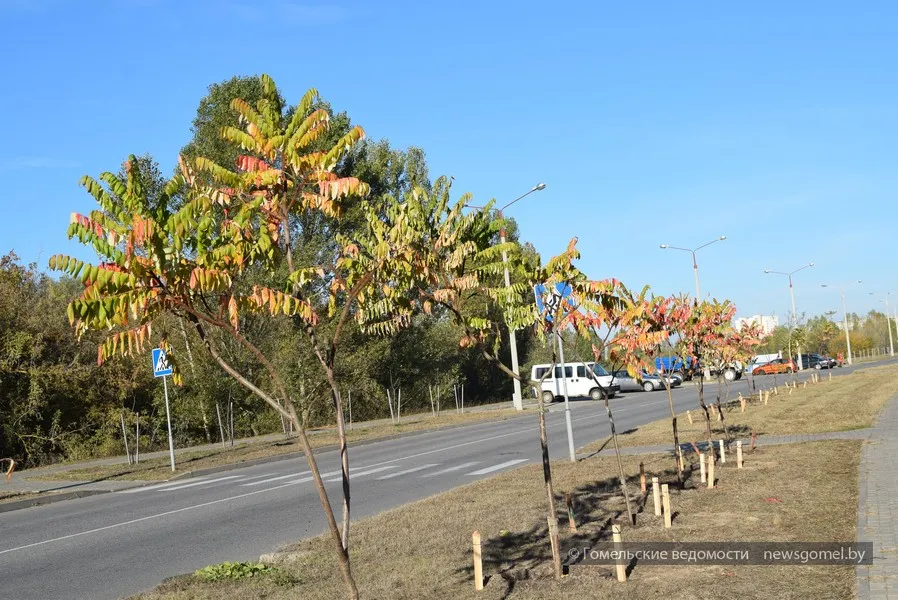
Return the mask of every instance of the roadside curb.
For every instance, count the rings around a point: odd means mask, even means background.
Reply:
[[[82,490],[42,496],[40,493],[35,493],[34,497],[21,500],[4,503],[0,503],[0,513],[50,504],[62,501],[80,498],[102,494],[112,493],[114,490]]]

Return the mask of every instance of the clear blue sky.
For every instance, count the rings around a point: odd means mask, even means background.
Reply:
[[[724,233],[728,239],[698,253],[703,293],[735,300],[740,315],[789,313],[787,280],[763,274],[763,269],[791,270],[812,260],[818,264],[795,278],[799,311],[814,313],[840,308],[839,294],[822,289],[819,283],[864,279],[864,285],[848,294],[849,311],[865,312],[877,304],[866,292],[898,290],[895,263],[898,116],[898,4],[891,2],[664,2],[504,3],[494,2],[345,2],[138,0],[0,0],[0,55],[4,56],[0,169],[6,187],[0,231],[0,254],[12,248],[25,260],[45,262],[52,253],[81,251],[64,237],[70,212],[93,208],[77,178],[116,168],[129,153],[152,152],[167,173],[187,138],[197,104],[209,84],[237,74],[270,73],[293,103],[312,85],[375,138],[388,137],[394,146],[418,145],[426,150],[432,174],[454,175],[456,192],[472,191],[478,203],[493,197],[506,202],[543,180],[549,187],[516,205],[510,213],[545,258],[561,250],[572,236],[579,236],[583,270],[593,278],[615,277],[636,288],[648,283],[659,295],[694,289],[689,255],[659,248],[660,243],[694,247]]]

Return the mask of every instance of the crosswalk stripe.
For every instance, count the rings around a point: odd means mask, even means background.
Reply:
[[[395,466],[387,466],[355,472],[350,471],[350,478],[351,480],[362,476],[385,471],[391,469],[395,468]],[[342,481],[342,471],[338,472],[341,476],[333,479],[329,479],[326,481],[331,482]]]
[[[265,473],[267,474],[263,474],[257,475],[244,477],[243,480],[246,481],[263,478],[264,477],[269,477],[273,475],[277,475],[277,473]]]
[[[472,476],[482,475],[503,469],[526,461],[526,459],[516,459],[481,469],[467,474],[467,475]]]
[[[336,475],[341,475],[343,470],[333,471],[324,473],[320,473],[321,478],[326,481],[328,477],[332,477]],[[306,477],[286,482],[286,484],[294,484],[308,482],[314,479],[311,475]]]
[[[161,490],[174,486],[182,485],[184,481],[183,479],[178,479],[180,480],[170,482],[124,490],[120,493],[130,494],[150,491]],[[200,478],[194,478],[193,481],[197,481],[201,479],[206,480],[205,476]]]
[[[456,471],[470,467],[479,464],[479,461],[473,461],[464,463],[450,467],[431,473],[425,474],[420,477],[424,478],[428,478]]]
[[[216,483],[222,481],[234,479],[239,479],[241,476],[232,475],[210,480],[197,481],[195,482],[168,488],[164,491],[173,491],[192,487],[202,485],[206,485]]]
[[[402,476],[437,466],[439,464],[427,464],[416,467],[404,470],[399,472],[393,473],[377,478],[379,480],[391,479],[392,478]]]
[[[286,479],[298,477],[307,474],[309,472],[292,473],[287,475],[285,475],[271,478],[253,482],[241,484],[242,487],[246,487],[260,485],[271,482],[278,481]]]

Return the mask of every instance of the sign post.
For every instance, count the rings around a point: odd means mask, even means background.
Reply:
[[[169,401],[167,387],[167,376],[172,374],[173,369],[167,358],[166,352],[160,348],[154,348],[152,351],[153,371],[154,377],[162,377],[164,386],[165,402],[171,468],[173,472],[176,470],[171,423]]]
[[[537,285],[534,289],[537,307],[541,312],[546,312],[546,319],[550,322],[554,321],[552,315],[556,312],[564,297],[569,296],[572,290],[571,286],[565,283],[558,283],[551,290],[547,290],[545,285]],[[576,454],[572,429],[572,421],[570,409],[565,363],[562,343],[561,332],[556,330],[553,323],[553,330],[552,335],[557,336],[561,374],[562,374],[562,388],[565,404],[565,417],[569,451],[570,462],[576,462]],[[558,377],[555,377],[556,391],[560,391],[557,388]]]

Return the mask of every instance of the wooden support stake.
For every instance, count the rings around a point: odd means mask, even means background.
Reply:
[[[661,495],[659,485],[659,481],[658,477],[652,477],[652,491],[654,511],[655,516],[662,516]]]
[[[830,382],[832,379],[832,373],[830,370],[829,374],[829,378],[828,378]]]
[[[754,451],[756,443],[757,435],[757,434],[753,429],[751,432],[751,437],[750,450]]]
[[[473,549],[474,580],[475,590],[478,591],[483,590],[484,586],[483,579],[482,554],[481,545],[481,536],[478,530],[472,533]]]
[[[806,389],[807,387],[807,381],[804,381],[803,384],[803,389]]]
[[[569,491],[566,495],[566,502],[569,524],[569,531],[572,533],[577,533],[577,528],[574,514],[572,494]]]
[[[791,395],[793,391],[794,388],[790,387],[789,388],[789,394],[787,395]]]
[[[647,490],[645,470],[644,469],[644,463],[640,461],[640,484],[641,494],[645,494]]]
[[[720,407],[716,408],[717,421],[720,422],[723,420],[722,411]]]
[[[706,483],[707,479],[706,468],[706,457],[704,453],[699,453],[700,467],[700,483]]]
[[[677,448],[678,460],[679,467],[680,471],[684,471],[685,469],[685,459],[681,448]]]
[[[778,395],[778,386],[773,387],[774,395]]]
[[[741,412],[744,413],[746,408],[746,399],[742,398],[740,394],[740,398],[739,400],[740,402]]]
[[[689,410],[687,410],[687,417],[690,424],[693,424],[693,419]]]
[[[662,484],[662,497],[664,516],[664,528],[671,528],[672,524],[671,502],[668,484]]]
[[[719,446],[720,460],[721,464],[725,464],[726,462],[726,457],[724,440],[720,438],[718,445]]]
[[[618,582],[627,582],[626,567],[622,559],[617,559],[615,563],[615,568]],[[616,546],[622,542],[620,527],[615,524],[612,527],[612,537],[617,549],[620,549],[620,546]]]
[[[769,401],[770,393],[771,392],[767,391],[764,396],[764,405],[767,406]]]
[[[738,440],[736,444],[737,466],[738,470],[743,468],[743,458],[742,441]]]
[[[708,468],[708,475],[707,486],[709,490],[715,487],[714,483],[715,479],[715,463],[713,453],[709,459]]]

